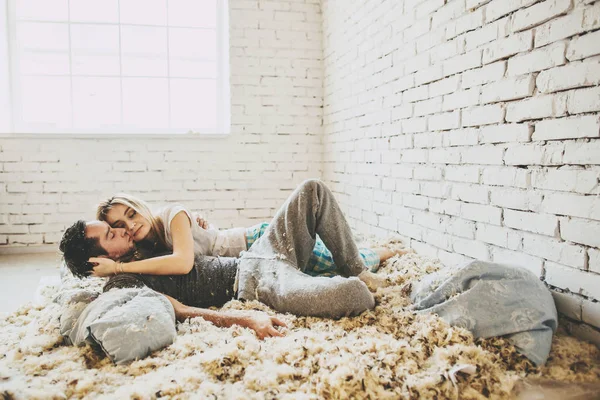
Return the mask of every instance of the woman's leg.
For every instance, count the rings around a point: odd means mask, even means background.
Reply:
[[[323,242],[317,236],[317,240],[305,272],[312,276],[334,276],[336,273],[336,266],[330,251],[325,246]],[[375,272],[379,269],[380,265],[387,260],[396,255],[404,255],[413,251],[409,249],[392,249],[385,247],[377,247],[373,248],[359,248],[360,255],[368,271]]]
[[[264,233],[269,224],[265,222],[263,222],[252,226],[246,229],[246,250],[248,250]]]

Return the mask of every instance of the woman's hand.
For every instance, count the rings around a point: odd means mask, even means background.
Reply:
[[[104,277],[113,275],[117,273],[117,263],[111,259],[102,257],[93,257],[88,260],[88,262],[95,264],[92,271],[91,276],[98,277]]]
[[[209,228],[209,224],[207,220],[201,215],[199,214],[195,214],[196,223],[202,228],[204,229],[208,229]]]
[[[285,335],[280,332],[275,328],[276,326],[287,327],[287,325],[276,317],[269,316],[265,314],[258,314],[256,315],[248,316],[243,326],[247,327],[255,331],[259,339],[263,339],[267,337],[272,337],[276,336],[280,337]]]

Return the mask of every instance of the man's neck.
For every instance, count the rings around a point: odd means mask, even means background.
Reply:
[[[115,261],[119,262],[126,263],[143,259],[139,256],[139,252],[136,247],[129,252],[128,253],[121,256],[116,260]]]

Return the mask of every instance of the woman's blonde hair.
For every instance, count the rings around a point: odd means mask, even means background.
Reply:
[[[152,250],[155,251],[164,251],[168,249],[165,238],[164,227],[163,221],[158,217],[154,216],[150,208],[146,202],[132,195],[124,193],[117,193],[112,197],[100,203],[97,208],[96,218],[101,221],[106,221],[108,212],[110,211],[115,204],[120,204],[131,208],[144,217],[149,223],[150,221],[152,236],[155,240]]]

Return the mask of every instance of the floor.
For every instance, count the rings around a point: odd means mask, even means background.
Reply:
[[[0,315],[12,312],[28,302],[35,302],[36,292],[41,282],[54,282],[59,280],[59,274],[60,256],[56,253],[39,253],[37,254],[22,254],[0,255]]]

